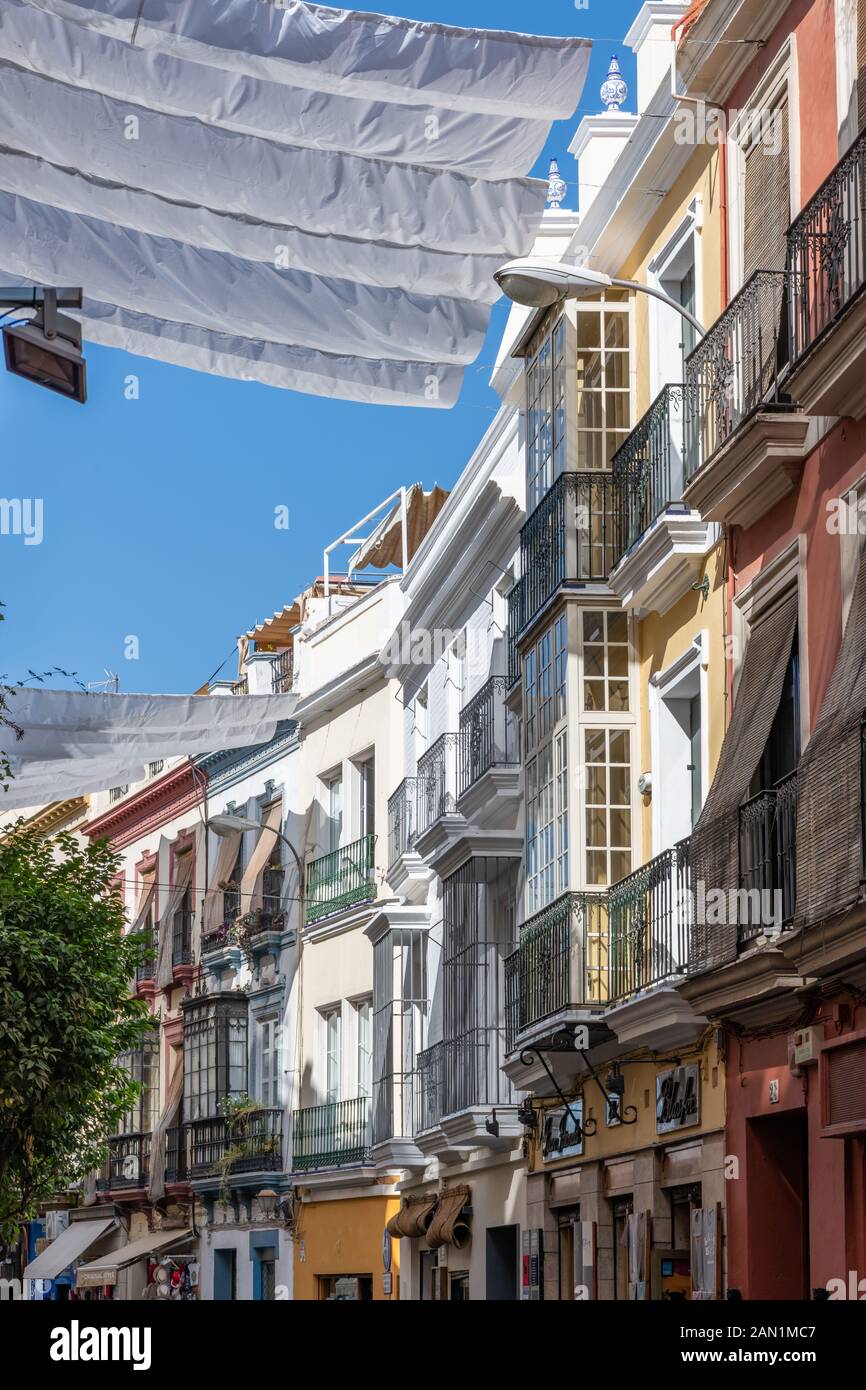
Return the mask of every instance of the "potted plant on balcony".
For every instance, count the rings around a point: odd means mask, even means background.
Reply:
[[[251,1133],[250,1118],[265,1108],[261,1102],[245,1094],[237,1096],[224,1096],[219,1103],[220,1114],[226,1121],[226,1148],[220,1159],[215,1163],[212,1171],[220,1176],[219,1204],[224,1206],[229,1204],[230,1198],[229,1175],[234,1165],[242,1159],[259,1155],[270,1155],[279,1151],[280,1137],[276,1135],[256,1134]]]

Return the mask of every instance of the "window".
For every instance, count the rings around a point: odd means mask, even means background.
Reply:
[[[117,1134],[130,1134],[149,1133],[155,1129],[158,1118],[160,1059],[158,1035],[154,1034],[139,1047],[121,1054],[119,1064],[128,1072],[130,1079],[141,1088],[132,1107],[122,1117],[117,1130]]]
[[[743,284],[758,270],[781,270],[785,268],[786,250],[786,233],[791,218],[788,137],[788,105],[786,95],[772,111],[762,110],[744,152],[743,201]]]
[[[326,831],[325,842],[327,847],[326,852],[333,852],[340,847],[342,832],[343,810],[343,789],[342,772],[325,779],[326,805],[328,821]]]
[[[375,834],[375,762],[373,756],[357,764],[358,776],[359,816],[359,837]]]
[[[612,294],[595,306],[581,300],[577,313],[577,469],[591,471],[607,469],[615,453],[624,442],[631,428],[629,341],[629,307],[627,301],[616,303]]]
[[[566,618],[562,614],[540,637],[525,659],[525,722],[528,759],[526,764],[527,810],[527,914],[531,915],[568,888],[568,766],[567,731],[563,726],[566,714],[567,648]]]
[[[182,1004],[184,1020],[184,1117],[189,1120],[212,1117],[219,1113],[219,1102],[226,1097],[240,1097],[248,1092],[247,1065],[247,1000],[245,996],[196,996]]]
[[[259,1069],[260,1082],[258,1090],[263,1106],[267,1108],[278,1108],[282,1105],[281,1048],[281,1028],[278,1019],[274,1017],[260,1020],[258,1025],[259,1039]]]
[[[262,910],[265,917],[273,918],[281,914],[284,879],[284,866],[282,862],[282,842],[277,841],[271,853],[271,857],[263,872],[262,885]]]
[[[341,1088],[342,1023],[341,1008],[337,1006],[322,1013],[324,1046],[325,1103],[335,1103],[340,1100]]]
[[[358,1002],[355,1007],[356,1023],[356,1096],[361,1097],[370,1097],[372,1092],[372,1002],[369,998]]]
[[[241,913],[240,886],[243,874],[243,836],[241,836],[237,857],[229,878],[226,882],[232,885],[223,891],[223,914],[225,924],[232,924]]]
[[[626,712],[629,708],[629,658],[627,613],[615,610],[587,610],[582,613],[583,699],[583,710],[595,712]]]
[[[414,730],[416,742],[416,760],[427,749],[429,738],[428,691],[426,683],[416,694],[414,702]]]
[[[547,318],[532,343],[526,367],[527,411],[527,506],[529,513],[536,507],[555,480],[566,468],[566,407],[565,318],[561,316],[552,327]]]
[[[584,729],[584,753],[586,780],[586,880],[590,887],[605,886],[619,881],[631,872],[631,739],[628,729]]]
[[[796,768],[800,758],[799,651],[797,636],[795,631],[792,651],[787,667],[780,701],[760,763],[752,780],[750,796],[772,788],[789,776]]]

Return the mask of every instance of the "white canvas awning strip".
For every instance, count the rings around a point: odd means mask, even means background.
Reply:
[[[530,251],[543,211],[545,184],[525,177],[555,116],[570,114],[579,99],[590,53],[587,41],[463,29],[271,0],[4,0],[0,22],[0,265],[13,280],[83,285],[86,301],[81,317],[88,338],[202,370],[356,400],[446,406],[458,397],[462,366],[476,359],[486,331],[497,263]]]
[[[98,1219],[73,1221],[66,1229],[26,1266],[23,1272],[23,1279],[53,1280],[80,1258],[97,1240],[118,1224],[113,1217]]]
[[[0,808],[11,809],[110,787],[143,777],[145,765],[158,757],[189,755],[265,743],[274,737],[278,721],[291,717],[297,696],[289,695],[221,696],[122,695],[46,690],[15,689],[8,697],[9,715],[24,732],[20,740],[9,740],[8,755],[13,777],[6,792],[0,791]]]

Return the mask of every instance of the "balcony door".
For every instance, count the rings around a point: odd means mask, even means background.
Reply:
[[[342,836],[343,814],[343,786],[342,771],[334,774],[325,780],[327,821],[325,838],[326,852],[335,852],[340,846]]]

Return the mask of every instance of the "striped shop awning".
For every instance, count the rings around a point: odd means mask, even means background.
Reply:
[[[465,365],[478,356],[497,289],[491,276],[500,263],[530,251],[541,219],[546,184],[525,177],[543,148],[552,120],[571,116],[580,98],[590,53],[589,41],[467,29],[277,0],[3,0],[0,20],[0,280],[83,286],[82,325],[87,339],[197,369],[319,394],[380,403],[450,406],[457,398]]]

